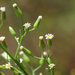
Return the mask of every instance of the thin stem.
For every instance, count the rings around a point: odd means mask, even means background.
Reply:
[[[44,59],[33,55],[32,55],[32,57],[39,59]]]
[[[51,47],[49,45],[49,49],[47,59],[49,56]]]
[[[54,70],[51,70],[51,75],[54,75]]]
[[[28,75],[26,71],[25,71],[23,67],[13,56],[4,46],[0,44],[0,47],[9,55],[18,66],[23,72],[25,75]]]
[[[0,30],[4,22],[3,20],[0,26]]]
[[[33,70],[33,75],[35,75],[35,72],[42,67],[40,66],[42,65],[39,66]]]
[[[25,34],[21,36],[20,40],[20,44],[19,42],[17,49],[15,56],[16,59],[19,52],[21,44],[21,43],[23,39],[26,34],[25,32]]]
[[[35,30],[35,28],[33,28],[29,30],[29,32]]]

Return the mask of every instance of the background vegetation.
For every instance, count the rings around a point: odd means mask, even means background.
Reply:
[[[55,71],[55,75],[75,75],[75,44],[75,26],[75,0],[0,0],[0,7],[5,6],[6,8],[6,14],[7,18],[2,27],[0,31],[0,36],[4,36],[6,37],[6,41],[9,47],[8,46],[8,50],[14,55],[17,47],[17,44],[15,40],[8,30],[9,26],[12,26],[16,32],[18,37],[19,35],[19,29],[22,29],[21,22],[21,20],[15,16],[14,10],[12,6],[13,3],[17,3],[20,8],[23,12],[23,15],[24,23],[29,22],[33,25],[38,16],[41,15],[43,16],[43,18],[38,29],[27,34],[25,38],[23,40],[22,45],[26,47],[31,50],[31,51],[34,55],[39,56],[41,55],[41,51],[42,51],[39,47],[39,41],[38,37],[41,35],[43,35],[43,36],[47,33],[53,33],[55,37],[53,39],[53,44],[51,50],[51,57],[55,63],[56,65]],[[46,64],[35,74],[38,75],[40,71],[41,72],[45,75],[50,75],[49,73],[45,71],[45,69],[47,66]],[[35,68],[38,64],[38,60],[35,60],[31,58],[31,62],[34,67]],[[7,70],[2,70],[0,71],[5,73],[5,75],[13,75],[11,71]],[[6,62],[0,55],[0,64],[5,64]],[[45,51],[48,51],[48,47],[46,45]],[[4,50],[0,50],[0,53],[4,52],[2,51]],[[1,24],[1,19],[0,22]],[[37,62],[36,64],[34,63]],[[30,70],[29,67],[28,69]]]

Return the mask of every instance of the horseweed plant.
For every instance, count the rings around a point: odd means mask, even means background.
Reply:
[[[50,51],[52,44],[52,39],[54,36],[53,34],[49,34],[49,33],[45,35],[45,36],[47,40],[47,44],[49,47],[48,53],[44,51],[45,46],[46,46],[43,38],[45,37],[41,36],[39,38],[39,46],[42,50],[42,54],[41,57],[34,56],[31,52],[30,50],[29,50],[25,47],[21,45],[23,39],[27,33],[32,31],[36,29],[36,27],[37,29],[42,18],[42,16],[38,16],[38,17],[34,24],[32,29],[29,29],[29,28],[31,25],[31,23],[28,23],[28,22],[24,24],[23,21],[23,17],[22,19],[23,14],[19,7],[18,7],[16,3],[14,3],[13,6],[15,13],[17,17],[21,18],[23,30],[22,35],[20,31],[20,37],[16,37],[16,33],[12,27],[10,25],[9,30],[11,34],[15,39],[17,42],[18,46],[14,57],[10,52],[9,52],[7,48],[8,48],[8,46],[5,40],[5,36],[1,36],[0,39],[1,43],[0,44],[0,49],[2,49],[5,51],[1,54],[0,54],[7,62],[6,64],[0,65],[0,69],[8,69],[14,72],[12,73],[15,75],[19,74],[17,75],[35,75],[35,72],[43,66],[45,62],[48,64],[48,68],[46,68],[46,72],[47,71],[51,73],[51,75],[54,75],[55,64],[51,61],[50,56]],[[36,68],[34,70],[30,63],[30,59],[29,56],[30,56],[32,57],[40,60],[39,62],[39,66]],[[2,23],[1,23],[0,28],[0,30],[6,18],[6,13],[5,15],[6,11],[5,7],[2,7],[0,8],[1,12],[1,19]],[[27,70],[25,64],[23,64],[23,62],[27,63],[30,67],[32,72],[32,74]],[[13,64],[12,66],[11,58],[14,62],[14,64],[19,68],[16,68]],[[0,75],[5,75],[4,73],[0,72]],[[21,55],[22,57],[21,59],[18,55]],[[39,75],[44,75],[41,73],[39,73]]]

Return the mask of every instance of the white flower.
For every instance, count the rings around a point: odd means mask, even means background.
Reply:
[[[18,5],[15,3],[11,6],[16,7]]]
[[[45,35],[46,39],[51,39],[55,36],[53,34],[49,34],[49,33]]]
[[[10,62],[4,66],[6,66],[6,69],[10,69],[12,67],[10,63]]]
[[[23,55],[24,53],[25,52],[21,51],[20,50],[19,55]]]
[[[51,69],[56,65],[52,63],[48,65],[50,68]]]
[[[41,73],[39,73],[39,75],[44,75]]]
[[[43,36],[39,36],[39,40],[43,40]]]
[[[0,9],[3,13],[4,12],[6,11],[5,7],[1,7]]]
[[[0,36],[0,41],[4,41],[5,39],[5,37],[3,35],[1,38]]]
[[[42,16],[38,16],[38,19],[42,19]]]
[[[10,60],[11,59],[9,55],[5,52],[4,51],[1,55],[7,60]]]
[[[20,49],[21,50],[25,49],[24,48],[21,44]]]
[[[43,52],[43,55],[46,56],[47,56],[47,52]]]
[[[22,57],[21,59],[20,57],[20,63],[24,62],[23,61]]]
[[[26,26],[24,27],[29,28],[31,25],[31,23],[26,23],[22,26]]]

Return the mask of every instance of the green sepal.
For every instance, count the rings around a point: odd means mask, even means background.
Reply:
[[[37,19],[33,26],[34,28],[38,28],[38,27],[40,23],[41,19]]]
[[[24,31],[27,33],[29,30],[29,28],[24,27]]]
[[[32,55],[31,51],[25,48],[23,49],[25,50],[23,50],[25,54],[28,54],[26,55],[30,56]]]
[[[49,47],[50,46],[51,48],[52,44],[52,39],[47,39],[47,43]]]
[[[6,40],[2,41],[2,45],[7,49],[8,47],[6,42],[4,41]]]
[[[43,49],[46,47],[44,40],[39,40],[39,46],[42,50]]]
[[[23,54],[23,58],[24,62],[29,63],[30,63],[30,61],[29,57],[25,54]]]
[[[3,13],[1,10],[1,19],[3,22],[6,18],[6,15],[4,11]]]
[[[15,7],[14,9],[16,14],[16,16],[21,18],[23,14],[19,7]]]
[[[16,33],[12,27],[9,27],[9,32],[10,30],[11,35],[15,36],[16,34]]]

